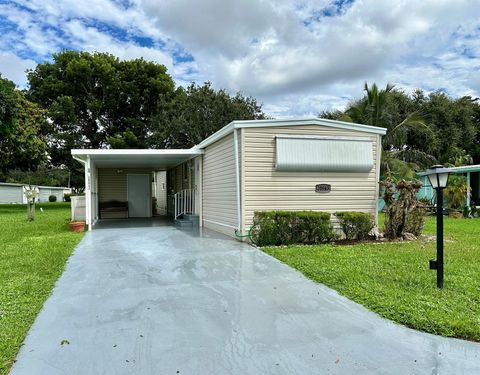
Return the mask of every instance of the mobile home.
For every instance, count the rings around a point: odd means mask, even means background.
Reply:
[[[164,186],[167,215],[178,219],[185,215],[198,215],[199,226],[215,230],[233,236],[237,233],[245,233],[251,225],[255,211],[268,210],[311,210],[332,212],[343,211],[361,211],[377,215],[378,184],[381,152],[381,137],[387,129],[345,122],[314,118],[310,119],[233,121],[191,149],[146,150],[130,149],[114,150],[108,149],[96,150],[90,149],[72,150],[73,157],[85,165],[85,180],[86,220],[90,230],[101,220],[116,212],[118,218],[151,217],[156,211],[152,202],[153,190],[161,191]],[[158,182],[158,172],[166,172],[164,180]]]

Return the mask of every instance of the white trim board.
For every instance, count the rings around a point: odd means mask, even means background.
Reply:
[[[314,118],[306,118],[302,119],[280,120],[255,120],[233,121],[197,145],[192,148],[192,150],[202,149],[219,140],[233,131],[233,129],[246,128],[280,127],[291,126],[295,126],[316,125],[357,131],[382,135],[386,134],[387,129],[385,128],[368,125],[324,119]]]

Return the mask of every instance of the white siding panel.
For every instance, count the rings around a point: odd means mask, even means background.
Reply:
[[[51,189],[47,188],[41,188],[40,186],[39,190],[39,194],[38,199],[39,202],[47,202],[49,201],[49,197],[51,194]]]
[[[233,135],[229,135],[214,143],[206,148],[203,158],[203,219],[205,227],[222,232],[229,235],[234,235],[234,230],[237,226],[236,189],[236,174]]]
[[[243,230],[247,230],[251,226],[254,212],[262,210],[314,210],[331,212],[352,210],[375,213],[376,204],[377,174],[376,170],[377,158],[377,135],[363,132],[344,129],[336,129],[324,126],[312,125],[303,126],[258,128],[244,128],[244,154],[243,161],[244,165],[243,178],[244,189],[243,204]],[[368,172],[331,172],[275,171],[276,135],[342,137],[367,139],[372,142],[372,150],[373,166]],[[315,193],[315,184],[331,184],[331,193]]]
[[[23,193],[22,186],[16,186],[0,185],[0,203],[22,203],[22,197]]]

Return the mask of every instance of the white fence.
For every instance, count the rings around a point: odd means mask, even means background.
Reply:
[[[193,214],[195,210],[195,189],[186,189],[176,193],[174,196],[175,218],[176,220],[180,216],[184,214]]]
[[[23,186],[28,186],[28,184],[0,183],[0,204],[26,204],[27,202],[25,197],[23,193]],[[50,194],[56,196],[59,202],[63,201],[64,194],[71,193],[71,189],[64,187],[38,186],[39,190],[39,196],[37,201],[42,202],[48,202]]]

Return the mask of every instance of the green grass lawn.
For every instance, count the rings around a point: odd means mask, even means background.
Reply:
[[[47,297],[49,296],[56,281],[63,271],[66,261],[71,254],[73,249],[80,240],[83,234],[69,232],[68,225],[70,214],[70,203],[45,203],[37,205],[35,222],[26,222],[26,205],[0,205],[0,375],[7,374],[26,334]],[[38,209],[43,207],[43,213]]]
[[[436,258],[436,241],[427,242],[421,241],[398,243],[366,243],[347,246],[338,246],[332,245],[277,247],[263,248],[264,251],[300,271],[309,278],[324,284],[386,318],[410,327],[435,334],[480,341],[480,219],[453,219],[445,218],[445,283],[443,291],[436,288],[436,273],[428,268],[428,260]],[[426,234],[435,234],[435,218],[428,216],[425,230]]]

